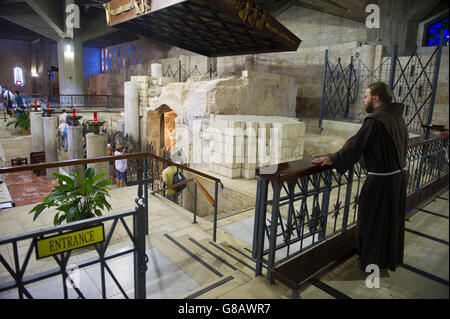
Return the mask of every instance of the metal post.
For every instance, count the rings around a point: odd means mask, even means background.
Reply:
[[[193,223],[195,224],[197,223],[196,219],[197,213],[197,183],[194,182],[194,218]]]
[[[391,58],[390,70],[389,79],[389,84],[388,84],[391,91],[393,92],[394,88],[394,84],[396,67],[398,55],[398,45],[394,45],[393,48]]]
[[[322,84],[321,100],[320,107],[319,127],[320,128],[322,127],[322,123],[324,114],[324,106],[326,90],[326,78],[328,63],[328,50],[325,50],[324,65],[323,77]]]
[[[266,213],[267,207],[266,205],[268,189],[268,180],[258,177],[258,182],[257,199],[255,209],[255,214],[253,246],[253,257],[256,259],[255,274],[257,276],[261,275],[262,271],[263,258],[264,246],[264,230],[266,218]]]
[[[179,73],[179,82],[182,82],[182,74],[181,76],[182,69],[181,60],[179,60],[179,69],[178,67]]]
[[[354,58],[352,55],[350,59],[349,72],[349,80],[347,88],[347,92],[346,107],[344,114],[344,119],[347,119],[350,109],[350,105],[351,89],[352,76],[353,72],[352,73],[353,67],[353,62]]]
[[[144,177],[143,175],[144,181],[144,202],[146,219],[145,220],[145,234],[148,235],[149,233],[149,227],[148,223],[149,215],[148,196],[148,184],[147,177],[148,179],[147,172],[148,162],[147,157],[144,157],[143,159],[143,163]]]
[[[273,284],[272,272],[274,267],[276,250],[277,228],[278,224],[277,223],[279,211],[279,201],[281,186],[281,184],[277,182],[272,182],[273,195],[272,206],[270,231],[269,246],[269,252],[267,270],[267,281],[269,284]]]
[[[135,299],[146,299],[146,285],[147,257],[145,253],[146,247],[145,241],[146,223],[145,218],[146,220],[145,207],[143,201],[143,176],[142,165],[138,169],[138,180],[139,184],[138,189],[138,194],[135,201],[137,205],[135,209],[136,211],[133,217],[134,235],[136,244],[134,254],[134,283]]]
[[[216,180],[215,185],[215,195],[214,200],[215,198],[214,207],[214,214],[213,231],[213,241],[216,242],[217,222],[217,216],[218,198],[218,183]]]
[[[212,63],[210,63],[210,67],[209,71],[210,75],[210,78],[212,78]]]

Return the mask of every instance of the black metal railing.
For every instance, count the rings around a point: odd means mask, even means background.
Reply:
[[[115,159],[123,159],[140,158],[142,163],[140,173],[138,193],[135,200],[136,206],[135,210],[125,212],[109,214],[101,217],[97,217],[27,233],[0,238],[0,247],[6,247],[0,251],[0,263],[10,275],[12,282],[0,282],[0,293],[13,289],[17,289],[19,299],[27,298],[32,300],[33,296],[28,287],[33,284],[57,276],[61,276],[63,295],[66,300],[70,296],[69,289],[73,289],[75,297],[84,299],[86,296],[78,285],[74,284],[73,275],[73,269],[81,270],[86,267],[98,264],[100,265],[101,297],[107,299],[106,282],[106,274],[108,274],[126,299],[130,298],[112,270],[107,263],[111,259],[133,253],[134,259],[134,299],[146,299],[146,276],[148,258],[145,253],[146,249],[145,236],[148,232],[148,202],[144,196],[144,186],[143,166],[145,166],[145,153],[111,157]],[[63,252],[52,256],[55,263],[50,268],[35,274],[26,275],[30,262],[36,263],[36,241],[45,238],[96,225],[111,223],[103,242],[93,245],[98,256],[79,262],[73,256],[72,251]],[[43,164],[37,164],[5,168],[0,168],[0,174],[21,171],[85,164],[110,160],[110,158],[102,158],[79,160],[73,160]],[[111,252],[108,248],[119,223],[123,225],[127,235],[132,243],[131,247],[119,251]],[[27,247],[25,256],[21,257],[17,249],[22,246]],[[3,252],[8,250],[12,252],[10,264],[8,261],[9,256],[5,256]],[[132,226],[127,225],[126,217],[132,218]]]
[[[215,71],[213,70],[213,66],[211,63],[208,70],[204,73],[203,73],[199,70],[197,65],[194,66],[194,69],[188,72],[182,66],[182,64],[180,60],[174,72],[171,65],[170,64],[164,72],[163,70],[163,76],[166,77],[171,77],[178,78],[179,82],[186,81],[194,76],[207,76],[212,77]]]
[[[292,162],[279,164],[276,173],[271,166],[269,174],[263,167],[257,169],[257,190],[253,237],[253,249],[252,254],[256,261],[256,275],[261,275],[263,265],[267,267],[267,281],[273,282],[272,273],[277,266],[320,244],[334,236],[347,230],[357,223],[357,215],[358,199],[363,182],[367,175],[367,171],[358,163],[341,175],[331,168],[313,166],[310,159]],[[444,183],[448,184],[449,165],[448,160],[448,136],[434,136],[426,140],[418,138],[410,140],[406,167],[408,187],[407,211],[424,200],[423,196],[430,196],[430,192],[425,195],[422,191],[437,182],[440,188]],[[418,196],[423,198],[413,198]]]

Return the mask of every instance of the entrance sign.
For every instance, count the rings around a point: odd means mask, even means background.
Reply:
[[[97,243],[103,242],[105,237],[104,234],[104,225],[102,224],[97,226],[83,229],[49,237],[36,241],[36,258],[39,259],[75,249],[88,246]]]

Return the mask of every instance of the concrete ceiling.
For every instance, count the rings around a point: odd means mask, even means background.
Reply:
[[[64,0],[0,0],[0,38],[29,40],[35,38],[36,33],[57,41],[63,30],[63,9],[59,15],[55,14],[56,8],[61,7]],[[80,32],[82,41],[87,45],[95,47],[102,47],[135,40],[137,35],[122,31],[106,26],[103,5],[110,0],[75,0],[81,8],[81,22],[84,27]],[[384,0],[251,0],[271,13],[275,17],[291,7],[296,6],[310,9],[328,14],[363,23],[367,16],[365,9],[367,5],[372,3],[376,4]],[[448,8],[447,1],[441,0],[424,1],[420,0],[407,0],[407,9],[412,12],[411,16],[414,21],[422,21],[434,12],[438,12],[444,8]],[[46,10],[40,10],[39,6],[43,3],[48,3]]]

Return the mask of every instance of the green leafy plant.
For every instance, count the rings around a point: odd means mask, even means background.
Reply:
[[[6,124],[6,126],[14,125],[15,128],[19,127],[23,130],[21,131],[28,130],[30,127],[30,118],[28,113],[26,112],[16,112],[14,116],[14,119]]]
[[[100,180],[105,176],[106,172],[95,175],[94,168],[87,168],[85,172],[85,178],[80,177],[81,169],[74,173],[67,176],[59,173],[52,173],[57,179],[59,185],[54,188],[51,194],[44,198],[43,202],[33,207],[29,213],[34,215],[33,221],[46,209],[52,207],[56,207],[57,212],[54,217],[54,225],[60,225],[64,220],[68,223],[80,220],[102,215],[102,209],[111,210],[111,206],[105,197],[109,197],[108,188],[112,183],[108,180]]]

